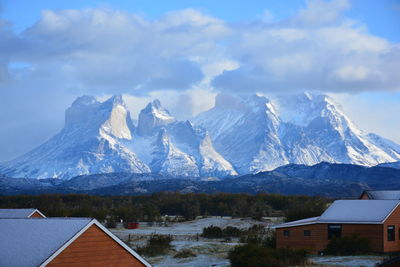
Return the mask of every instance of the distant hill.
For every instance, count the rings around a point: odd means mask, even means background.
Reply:
[[[143,174],[121,173],[98,174],[78,176],[69,180],[49,179],[35,179],[0,177],[0,191],[2,195],[24,194],[59,193],[82,193],[96,195],[134,195],[149,194],[164,191],[177,191],[185,193],[193,192],[214,193],[218,192],[245,193],[255,194],[261,192],[265,192],[292,195],[292,194],[317,195],[332,197],[358,197],[364,189],[400,189],[400,169],[381,167],[367,167],[348,164],[340,164],[320,163],[313,166],[299,165],[292,164],[280,167],[272,171],[263,172],[227,178],[207,177],[175,177],[156,174]]]

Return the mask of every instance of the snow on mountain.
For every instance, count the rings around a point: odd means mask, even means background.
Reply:
[[[79,97],[66,111],[64,128],[57,135],[30,152],[12,161],[0,165],[0,173],[11,177],[52,178],[70,178],[78,175],[115,172],[142,173],[154,173],[166,176],[192,177],[207,176],[223,176],[253,173],[270,170],[290,163],[312,165],[320,162],[345,163],[373,166],[382,163],[400,161],[400,145],[375,134],[365,134],[347,117],[338,104],[329,96],[312,93],[274,96],[270,98],[259,95],[247,95],[237,96],[221,94],[216,97],[215,107],[196,116],[192,121],[178,121],[155,99],[140,112],[136,128],[121,96],[114,96],[102,103],[90,96]]]
[[[282,165],[290,163],[312,165],[324,161],[329,162],[348,163],[371,166],[379,163],[394,161],[400,159],[399,145],[373,134],[364,134],[344,113],[339,105],[335,103],[331,97],[325,95],[309,93],[299,94],[274,96],[271,100],[261,96],[247,96],[241,97],[225,95],[217,96],[215,107],[198,115],[193,121],[208,130],[217,150],[238,170],[240,174],[270,170]]]
[[[154,100],[145,107],[139,114],[138,127],[137,131],[139,135],[143,136],[150,135],[154,134],[154,130],[161,126],[169,124],[175,122],[175,118],[171,116],[169,112],[161,106],[160,100]]]
[[[204,130],[195,127],[188,122],[178,122],[163,108],[158,100],[151,102],[139,115],[138,128],[134,127],[129,113],[121,96],[114,96],[102,103],[90,96],[84,96],[79,98],[66,110],[65,125],[61,132],[34,150],[0,167],[0,172],[9,176],[16,177],[47,178],[70,178],[78,175],[117,172],[144,173],[152,172],[175,176],[224,176],[237,174],[230,163],[223,159],[213,148],[211,143]]]
[[[177,176],[218,176],[235,175],[237,174],[230,163],[227,161],[214,149],[211,141],[204,129],[196,127],[189,122],[178,121],[165,109],[161,106],[159,101],[155,100],[140,112],[137,130],[135,133],[134,140],[127,145],[134,151],[138,151],[138,155],[146,162],[153,172]]]
[[[131,172],[136,173],[151,172],[147,165],[141,162],[134,153],[126,148],[119,140],[124,139],[131,139],[133,127],[129,114],[120,96],[115,96],[102,103],[89,96],[84,96],[79,98],[66,110],[65,125],[61,132],[46,142],[30,152],[6,164],[0,171],[8,176],[17,177],[44,178],[67,178],[84,174],[118,172]]]
[[[236,170],[240,173],[258,172],[262,170],[273,169],[279,166],[289,163],[286,157],[278,134],[280,122],[273,105],[271,101],[264,97],[255,95],[252,96],[238,97],[223,94],[217,96],[215,107],[207,111],[200,114],[194,119],[194,123],[204,127],[209,132],[215,147],[225,159],[232,163]]]

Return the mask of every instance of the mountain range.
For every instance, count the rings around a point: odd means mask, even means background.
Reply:
[[[155,99],[140,112],[136,126],[121,96],[114,96],[103,102],[99,102],[93,96],[84,96],[75,100],[65,113],[65,126],[58,134],[33,150],[9,162],[1,164],[0,173],[9,177],[46,178],[57,178],[68,179],[81,175],[112,173],[156,174],[167,177],[225,177],[269,171],[288,164],[312,165],[322,162],[354,164],[368,166],[390,163],[393,168],[399,165],[393,162],[400,161],[400,145],[375,134],[367,134],[358,129],[331,97],[321,94],[306,93],[302,94],[273,96],[268,98],[260,95],[250,95],[238,96],[223,94],[217,95],[214,107],[187,121],[179,121]]]
[[[330,197],[358,198],[364,189],[387,189],[396,190],[400,189],[400,169],[379,166],[371,167],[359,166],[351,164],[334,164],[324,162],[311,166],[291,164],[280,167],[272,171],[260,172],[256,174],[251,174],[222,178],[202,178],[167,176],[149,173],[142,174],[128,173],[110,173],[86,175],[74,177],[68,180],[64,179],[45,179],[11,178],[0,175],[0,195],[59,193],[76,193],[96,195],[133,195],[150,194],[162,191],[189,193],[193,192],[200,193],[213,193],[222,192],[255,194],[263,192],[285,194],[318,195]]]

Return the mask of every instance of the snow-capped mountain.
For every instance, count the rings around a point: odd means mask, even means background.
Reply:
[[[211,140],[204,129],[193,125],[188,121],[178,121],[165,109],[161,106],[159,101],[155,100],[147,105],[139,114],[138,126],[134,134],[133,142],[125,142],[127,147],[136,152],[138,155],[150,168],[154,172],[166,175],[179,176],[218,176],[235,175],[237,174],[230,163],[223,158],[213,147]]]
[[[17,177],[44,178],[68,178],[79,175],[85,174],[111,172],[147,172],[151,171],[134,153],[121,144],[121,140],[131,140],[134,127],[131,122],[129,114],[120,96],[113,97],[102,103],[98,102],[95,98],[88,96],[83,96],[74,101],[70,108],[66,109],[65,120],[65,126],[60,133],[30,152],[6,164],[0,171],[8,176]]]
[[[270,170],[290,163],[310,165],[322,162],[346,163],[370,166],[388,162],[400,161],[400,145],[374,134],[365,134],[349,119],[331,97],[319,94],[304,93],[304,94],[274,96],[269,98],[258,95],[234,96],[220,93],[216,98],[215,107],[196,116],[192,121],[179,121],[164,108],[158,100],[151,101],[140,113],[135,127],[121,96],[114,96],[102,103],[89,96],[80,97],[66,111],[64,128],[56,136],[27,154],[0,166],[0,173],[12,177],[49,178],[69,178],[79,175],[116,172],[135,173],[151,173],[176,177],[223,176],[253,173]]]
[[[194,120],[195,124],[202,126],[209,131],[215,147],[234,167],[240,174],[270,170],[282,165],[290,163],[312,165],[323,161],[341,163],[347,163],[371,166],[384,162],[400,160],[400,146],[375,134],[365,134],[355,126],[330,96],[317,94],[305,93],[302,94],[274,96],[270,99],[258,95],[239,97],[221,95],[217,96],[215,107],[198,115]]]
[[[236,170],[241,174],[256,172],[263,170],[272,169],[288,163],[283,146],[279,137],[279,132],[280,120],[271,101],[266,98],[255,95],[240,98],[229,95],[221,95],[216,96],[216,102],[215,107],[208,111],[201,113],[194,119],[194,123],[206,128],[209,132],[215,147],[225,159],[232,163]]]
[[[79,175],[88,174],[117,172],[146,173],[152,172],[166,175],[181,176],[224,176],[237,174],[230,163],[223,159],[214,149],[210,139],[205,131],[199,127],[195,127],[188,122],[178,122],[163,108],[157,99],[140,112],[137,128],[133,123],[121,96],[114,96],[102,103],[89,96],[85,96],[77,99],[66,112],[65,125],[61,132],[42,145],[30,152],[6,164],[0,168],[0,172],[9,176],[16,177],[45,178],[69,178]]]

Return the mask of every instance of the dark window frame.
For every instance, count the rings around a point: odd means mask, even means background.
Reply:
[[[328,240],[330,240],[334,237],[339,238],[342,236],[342,224],[328,224],[327,230],[328,234]]]
[[[304,230],[303,233],[304,236],[311,236],[311,230]]]
[[[388,225],[387,228],[387,240],[388,242],[392,242],[395,241],[395,235],[396,237],[395,229],[395,225]]]
[[[283,236],[286,237],[290,237],[290,230],[283,230]]]

